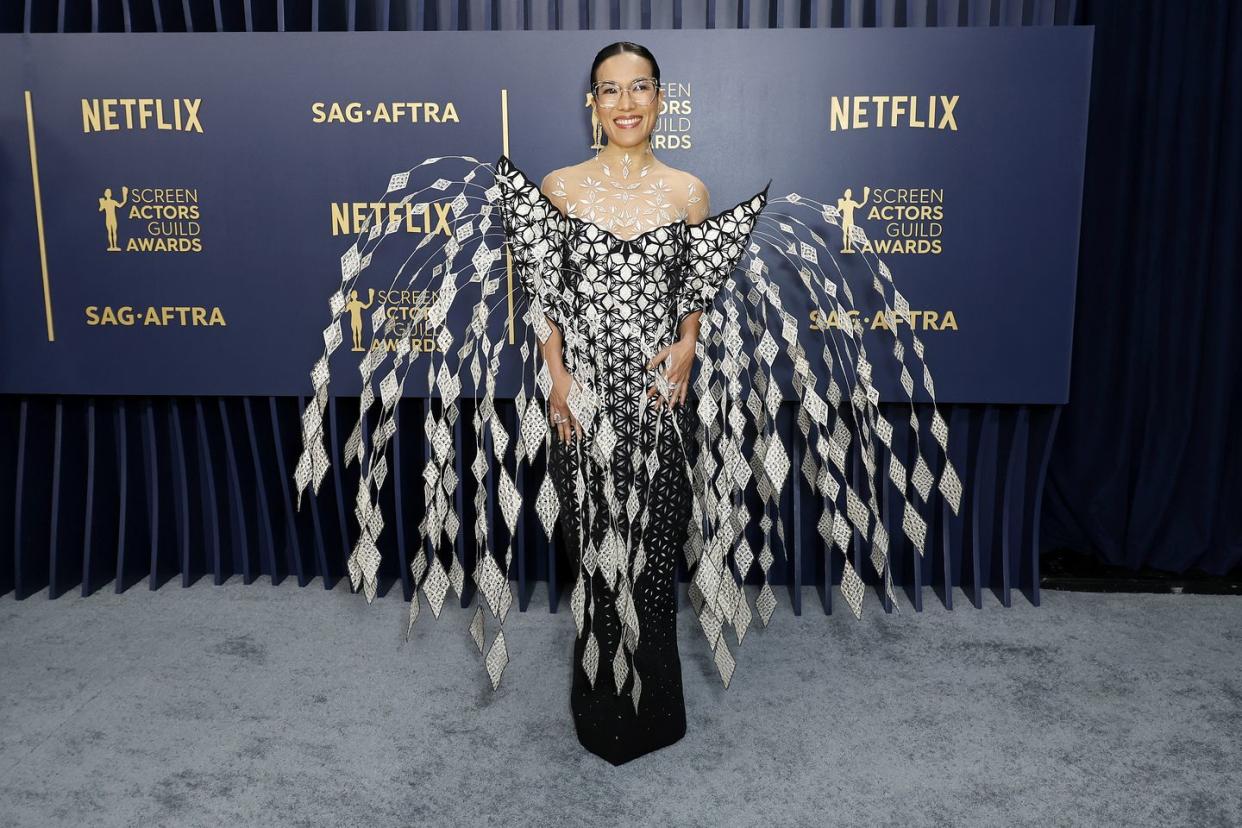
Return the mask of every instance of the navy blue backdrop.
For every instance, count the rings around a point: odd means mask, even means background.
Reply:
[[[1228,319],[1238,287],[1239,157],[1242,152],[1242,16],[1228,0],[1198,3],[1049,0],[684,0],[667,3],[611,0],[405,3],[334,0],[28,1],[0,7],[0,31],[21,32],[415,29],[1096,25],[1096,35],[1077,308],[1074,347],[1070,403],[1062,411],[1008,406],[957,406],[952,424],[980,484],[994,486],[996,498],[977,498],[965,526],[938,525],[946,535],[935,559],[895,575],[905,584],[969,584],[977,607],[981,588],[996,588],[1007,604],[1011,584],[1038,598],[1036,550],[1062,544],[1117,563],[1222,572],[1242,561],[1242,445],[1233,426],[1239,419],[1237,371],[1242,338]],[[331,535],[344,529],[344,515],[325,502],[288,536],[280,537],[288,508],[286,455],[295,440],[297,401],[279,398],[103,399],[6,396],[0,409],[5,475],[0,484],[0,527],[12,527],[14,561],[0,563],[0,592],[96,588],[115,577],[118,590],[144,576],[155,586],[179,572],[184,583],[204,571],[244,577],[323,574],[327,586],[341,574]],[[1011,550],[999,517],[1012,507],[1024,511],[1020,542]],[[530,577],[548,575],[535,561]]]
[[[310,392],[308,370],[323,349],[326,297],[339,286],[340,257],[359,234],[363,209],[383,198],[411,212],[377,251],[355,287],[387,305],[390,321],[414,319],[430,302],[430,274],[412,286],[408,274],[448,240],[450,221],[439,222],[459,190],[424,190],[438,178],[465,177],[471,163],[447,161],[410,172],[411,204],[383,195],[391,177],[433,156],[466,155],[490,161],[508,146],[513,160],[538,182],[544,173],[590,153],[589,118],[581,103],[588,64],[602,43],[597,32],[218,33],[201,34],[0,35],[0,155],[12,167],[27,159],[34,146],[34,184],[0,191],[0,249],[5,251],[6,277],[0,281],[0,394],[291,396]],[[769,177],[773,199],[793,193],[830,204],[848,191],[859,204],[857,218],[913,311],[902,340],[925,343],[939,403],[1063,405],[1067,400],[1089,81],[1091,28],[645,31],[640,37],[660,57],[668,110],[652,138],[665,161],[710,181],[713,213],[757,192]],[[793,210],[819,232],[852,294],[869,354],[889,354],[894,344],[863,257],[841,252],[841,232],[810,210]],[[804,345],[811,354],[823,347],[822,320],[806,298],[796,267],[782,258],[783,244],[763,251],[787,308],[800,321]],[[333,393],[358,396],[357,353],[336,351]],[[885,401],[905,401],[894,359],[875,359],[875,386]],[[512,398],[518,390],[516,335],[502,352],[498,396]],[[449,314],[449,331],[461,331],[469,323],[469,303]],[[516,328],[513,312],[494,314],[493,337]],[[434,343],[424,325],[409,331],[417,354]],[[773,368],[782,387],[791,388],[792,363],[781,358]],[[407,276],[397,283],[419,289],[393,297],[386,289],[404,264]],[[426,385],[410,382],[406,396],[427,396]],[[777,235],[770,225],[754,241],[769,241]],[[416,218],[414,204],[436,203]]]

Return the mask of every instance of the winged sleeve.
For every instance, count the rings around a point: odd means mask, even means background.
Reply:
[[[698,224],[688,226],[685,258],[678,287],[675,293],[677,330],[687,315],[710,307],[724,281],[737,265],[748,243],[755,224],[767,201],[770,182],[762,191],[730,208],[714,215]]]
[[[531,302],[532,322],[537,328],[542,327],[543,317],[551,320],[563,331],[573,315],[572,298],[563,265],[565,217],[528,177],[503,154],[496,163],[496,181],[499,191],[499,202],[505,236],[512,256],[513,266],[523,290]],[[540,332],[540,339],[545,339],[545,333]]]

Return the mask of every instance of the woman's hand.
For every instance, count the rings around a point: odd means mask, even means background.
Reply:
[[[581,425],[571,412],[567,400],[573,381],[572,375],[568,370],[563,369],[554,372],[549,402],[549,419],[551,426],[557,433],[563,443],[568,443],[575,434],[580,437],[582,433]]]
[[[646,366],[647,370],[653,370],[663,362],[665,365],[664,376],[672,386],[668,399],[658,398],[655,404],[657,408],[664,403],[671,407],[684,404],[696,354],[697,336],[684,336],[657,352]],[[657,387],[653,384],[648,390],[648,399],[659,394]]]

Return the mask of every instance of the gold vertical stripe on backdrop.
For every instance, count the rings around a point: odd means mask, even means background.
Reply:
[[[47,332],[48,342],[55,342],[52,307],[43,218],[36,146],[31,92],[25,89],[25,104],[34,201],[37,224],[38,244],[40,255]]]
[[[514,329],[513,270],[512,266],[511,251],[509,245],[505,245],[507,276],[508,328],[509,344],[515,343]],[[502,150],[507,158],[509,152],[508,118],[507,101],[507,89],[501,88]]]

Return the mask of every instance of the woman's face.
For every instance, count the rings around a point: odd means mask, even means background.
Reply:
[[[634,147],[642,144],[655,128],[663,97],[662,88],[651,102],[641,106],[637,105],[628,91],[624,92],[614,108],[606,108],[594,103],[594,110],[607,137],[608,143],[624,148]],[[621,53],[604,60],[596,70],[595,83],[608,81],[615,82],[624,90],[628,90],[631,83],[640,78],[652,78],[652,67],[646,59],[633,53]]]

